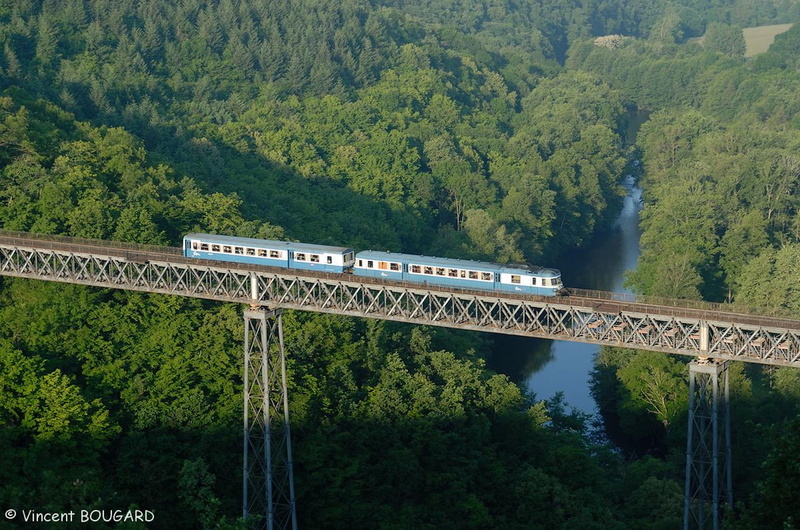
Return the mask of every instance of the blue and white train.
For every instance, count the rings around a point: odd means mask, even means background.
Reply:
[[[380,278],[387,280],[456,287],[488,291],[506,291],[551,296],[558,294],[563,290],[560,272],[556,269],[525,266],[502,265],[493,263],[377,251],[362,251],[357,253],[351,248],[271,240],[265,240],[196,233],[191,233],[184,236],[183,251],[185,257],[273,266],[291,269],[312,270],[336,273],[351,273],[355,275]]]
[[[255,264],[286,268],[341,273],[352,269],[356,253],[350,248],[281,241],[246,238],[196,233],[191,233],[184,236],[183,251],[185,257]]]
[[[563,288],[560,271],[554,269],[538,268],[523,265],[515,266],[483,262],[376,251],[362,251],[357,254],[353,272],[357,275],[377,277],[393,280],[432,284],[475,289],[518,292],[542,295],[555,295]]]

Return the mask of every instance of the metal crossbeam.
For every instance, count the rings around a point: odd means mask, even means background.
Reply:
[[[800,321],[639,304],[635,302],[613,303],[578,296],[544,297],[450,289],[428,285],[393,283],[350,275],[327,274],[186,259],[176,248],[167,253],[117,251],[113,253],[103,246],[96,247],[62,244],[56,250],[34,240],[10,244],[0,237],[0,275],[193,297],[248,304],[398,321],[404,322],[624,347],[726,360],[738,360],[772,365],[800,367]]]
[[[251,310],[244,311],[245,329],[244,352],[244,415],[243,516],[250,524],[250,528],[267,529],[297,529],[287,384],[281,311]]]

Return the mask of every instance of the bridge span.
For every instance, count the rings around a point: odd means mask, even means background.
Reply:
[[[749,314],[730,306],[678,300],[656,301],[631,295],[572,289],[570,296],[546,297],[499,292],[486,292],[381,280],[371,278],[183,258],[180,248],[145,246],[98,240],[88,240],[0,231],[0,275],[209,299],[263,307],[293,309],[499,333],[633,348],[722,360],[736,360],[782,366],[800,367],[800,319]]]

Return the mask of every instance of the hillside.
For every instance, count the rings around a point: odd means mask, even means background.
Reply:
[[[564,250],[582,246],[613,223],[623,194],[618,180],[632,157],[643,160],[646,193],[642,265],[629,281],[641,292],[796,307],[798,225],[798,25],[776,37],[771,49],[746,62],[736,46],[707,49],[682,42],[714,25],[737,43],[734,28],[800,20],[800,3],[791,0],[544,2],[198,0],[133,2],[0,0],[0,228],[173,245],[189,230],[511,262],[528,261],[550,266]],[[600,358],[592,384],[609,429],[606,433],[558,399],[542,402],[484,366],[492,337],[324,315],[289,313],[285,318],[299,511],[303,528],[396,528],[675,528],[682,519],[681,396],[671,390],[685,387],[685,359],[610,350]],[[54,511],[140,507],[156,511],[158,528],[237,528],[241,503],[242,321],[237,306],[0,278],[0,504]],[[798,511],[779,486],[796,453],[775,448],[796,446],[797,378],[794,372],[737,369],[733,385],[737,411],[737,489],[745,503],[739,521],[770,520],[779,526]],[[654,110],[633,151],[622,141],[629,106]],[[647,403],[653,389],[671,399],[668,419],[655,415]],[[594,37],[620,33],[619,47],[598,47]]]

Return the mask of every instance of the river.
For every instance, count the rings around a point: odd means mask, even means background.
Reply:
[[[590,393],[589,379],[600,346],[566,341],[558,341],[509,336],[496,336],[494,353],[486,363],[490,369],[505,374],[540,399],[550,399],[558,392],[563,392],[566,404],[582,412],[592,415],[596,414],[596,404]],[[638,224],[638,215],[642,206],[641,189],[637,187],[632,176],[625,176],[622,182],[627,192],[619,217],[611,229],[599,235],[591,245],[564,255],[557,264],[546,264],[560,268],[565,286],[619,292],[629,292],[624,286],[626,271],[636,268],[639,252],[639,241],[641,233]],[[648,118],[646,114],[632,112],[628,134],[629,145],[634,142],[639,125]]]

